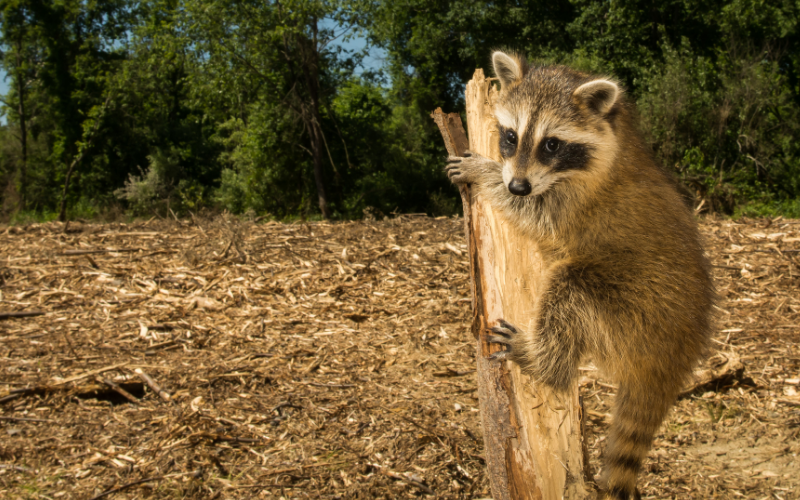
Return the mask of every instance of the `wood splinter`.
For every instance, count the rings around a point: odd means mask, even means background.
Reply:
[[[150,377],[139,368],[136,368],[134,371],[140,379],[152,389],[160,398],[166,402],[170,402],[171,398],[169,394],[165,391]]]
[[[96,378],[97,382],[104,384],[131,402],[138,405],[141,402],[137,398],[114,382],[108,379],[98,376]]]

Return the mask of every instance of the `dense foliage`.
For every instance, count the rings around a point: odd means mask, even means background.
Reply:
[[[0,130],[0,216],[90,214],[118,205],[135,214],[186,212],[208,207],[276,216],[360,217],[363,213],[418,212],[449,214],[459,210],[456,194],[441,172],[444,148],[429,115],[438,105],[449,111],[463,111],[463,87],[476,67],[489,68],[489,53],[496,47],[512,48],[540,62],[562,63],[618,77],[639,107],[642,128],[659,159],[679,176],[699,204],[716,211],[800,214],[800,80],[799,5],[789,0],[712,0],[516,1],[478,2],[463,0],[87,0],[0,0],[0,59],[9,89],[2,101],[6,124]],[[348,38],[363,39],[386,55],[383,68],[363,67],[366,50],[344,50]]]

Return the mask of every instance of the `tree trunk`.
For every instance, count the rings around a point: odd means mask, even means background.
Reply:
[[[69,166],[65,178],[61,200],[58,220],[61,222],[66,222],[67,200],[68,191],[71,177],[75,168],[83,159],[90,147],[99,129],[108,107],[111,101],[112,95],[110,91],[109,92],[99,114],[94,119],[94,123],[90,131],[84,131],[82,139],[77,145],[78,152]],[[83,123],[80,127],[83,128]]]
[[[67,198],[69,186],[73,170],[82,158],[84,154],[80,154],[77,158],[73,160],[68,168],[63,186],[58,219],[61,222],[66,222],[67,220],[66,214],[67,208]]]
[[[323,153],[322,149],[324,146],[322,143],[321,131],[318,123],[314,123],[316,120],[312,118],[309,128],[310,143],[313,157],[315,182],[318,196],[319,207],[322,214],[325,219],[330,219],[331,215],[326,193],[322,168],[323,164]]]
[[[18,95],[18,110],[20,125],[21,163],[19,167],[19,208],[23,210],[26,206],[28,153],[27,149],[27,119],[25,105],[25,76],[22,69],[23,62],[22,59],[22,39],[17,39],[16,62],[16,73],[15,77]]]
[[[306,103],[304,99],[293,86],[294,92],[300,102],[299,111],[300,117],[309,136],[309,144],[313,160],[315,183],[320,211],[325,219],[331,219],[331,214],[326,192],[323,171],[323,150],[325,143],[321,124],[319,94],[320,87],[319,74],[318,20],[316,16],[312,16],[308,21],[310,30],[312,35],[310,40],[306,37],[304,28],[301,35],[283,34],[284,55],[294,81],[301,81],[307,90],[310,103]],[[281,23],[283,23],[283,7],[280,1],[276,2]],[[298,68],[302,75],[302,80],[296,72]]]
[[[320,210],[325,219],[330,219],[331,215],[326,193],[322,168],[323,164],[323,152],[324,144],[323,133],[321,125],[319,97],[319,68],[318,63],[319,59],[317,35],[318,30],[317,19],[313,18],[311,24],[312,40],[308,41],[308,53],[301,63],[302,69],[311,101],[310,106],[311,120],[309,129],[314,165],[314,172]]]
[[[477,372],[487,467],[494,500],[518,499],[573,500],[587,498],[588,463],[583,436],[583,414],[576,381],[566,394],[555,394],[522,373],[514,363],[491,361],[486,357],[500,348],[485,341],[486,329],[503,319],[530,331],[534,303],[542,285],[542,262],[535,242],[521,232],[484,200],[463,188],[462,193],[473,290],[473,318],[472,329],[477,341]],[[470,151],[500,160],[497,126],[491,109],[497,93],[479,68],[465,90]],[[449,150],[463,156],[466,143],[458,114],[445,115],[438,110],[433,115],[443,132]]]

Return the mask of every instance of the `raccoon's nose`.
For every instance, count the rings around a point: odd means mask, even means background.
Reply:
[[[511,193],[518,196],[525,196],[531,193],[532,189],[530,182],[526,179],[517,179],[515,178],[509,183],[508,188]]]

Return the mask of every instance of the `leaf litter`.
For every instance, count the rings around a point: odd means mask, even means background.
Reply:
[[[55,223],[0,228],[0,498],[417,498],[489,498],[475,379],[468,261],[461,220],[408,215],[391,219],[340,223],[259,223],[226,216],[113,224]],[[701,223],[721,298],[714,354],[664,423],[638,482],[644,498],[799,498],[800,406],[800,220],[739,220],[706,218]],[[586,407],[589,450],[595,473],[604,444],[615,388],[589,365],[582,368],[581,390]]]

